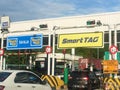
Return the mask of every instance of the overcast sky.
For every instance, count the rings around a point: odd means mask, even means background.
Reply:
[[[0,0],[0,16],[6,15],[10,16],[10,18],[12,22],[17,21],[35,20],[37,19],[54,18],[59,17],[74,16],[85,15],[90,14],[112,12],[120,11],[120,0]]]

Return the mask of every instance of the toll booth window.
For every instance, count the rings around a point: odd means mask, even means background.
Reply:
[[[57,75],[62,75],[64,72],[64,62],[56,62],[56,66],[55,73]]]
[[[48,37],[46,36],[47,37],[43,37],[43,42],[44,40],[43,45],[48,45]]]
[[[45,68],[45,62],[40,62],[41,68]]]
[[[45,68],[45,62],[40,61],[36,61],[36,67],[39,68]]]
[[[120,44],[120,30],[118,30],[117,33],[117,42],[119,42]]]
[[[104,42],[109,42],[109,33],[107,32],[105,32],[104,37]]]
[[[118,49],[119,51],[120,49],[120,41],[117,45]]]

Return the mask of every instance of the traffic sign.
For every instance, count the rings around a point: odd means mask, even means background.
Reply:
[[[112,54],[116,54],[118,51],[118,50],[117,46],[113,45],[109,48],[110,53]]]
[[[4,50],[2,49],[0,49],[0,55],[1,57],[4,53]]]
[[[7,37],[7,48],[6,46],[7,50],[12,50],[25,49],[38,49],[42,48],[43,44],[43,35],[41,34],[35,34],[37,35],[32,35],[18,36],[11,36]]]
[[[63,49],[62,53],[65,54],[66,53],[66,49]]]
[[[116,60],[103,60],[103,73],[118,73],[118,61]]]
[[[10,20],[9,16],[5,16],[1,17],[1,27],[2,29],[6,29],[10,27]]]
[[[45,48],[45,52],[48,54],[52,52],[52,47],[50,46],[46,46]]]

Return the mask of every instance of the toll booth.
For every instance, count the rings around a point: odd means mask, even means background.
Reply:
[[[46,75],[48,70],[47,71],[48,63],[48,58],[40,58],[39,60],[35,60],[35,62],[34,69],[38,72],[42,74]],[[52,58],[50,58],[50,65],[52,66]],[[56,58],[55,60],[55,68],[54,68],[56,72]],[[50,73],[52,73],[52,67],[49,67],[51,68],[50,71],[51,69]]]

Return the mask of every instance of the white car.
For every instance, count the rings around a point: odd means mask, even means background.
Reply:
[[[0,71],[0,90],[52,90],[52,89],[49,84],[44,81],[41,80],[39,76],[34,73],[30,71],[22,70],[2,70],[4,71]]]

